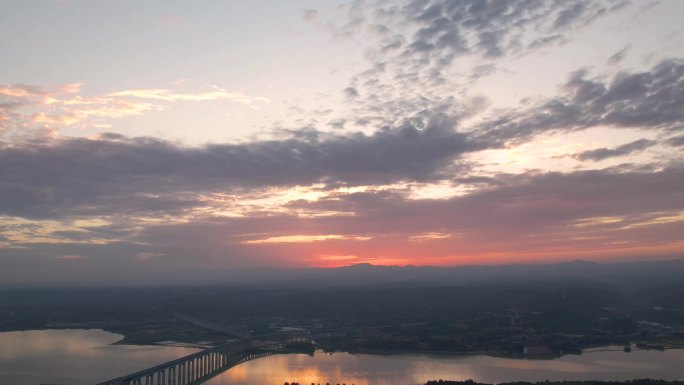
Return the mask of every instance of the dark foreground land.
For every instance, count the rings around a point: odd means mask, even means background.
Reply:
[[[67,288],[0,288],[0,331],[54,328],[97,328],[123,334],[123,343],[146,344],[175,342],[214,345],[248,334],[256,335],[291,330],[309,330],[323,349],[331,351],[390,353],[412,351],[535,357],[541,358],[576,352],[590,346],[629,345],[633,348],[656,349],[684,347],[684,261],[601,265],[583,262],[551,266],[520,266],[444,269],[359,266],[321,271],[313,270],[274,274],[227,280],[222,284],[191,287]]]

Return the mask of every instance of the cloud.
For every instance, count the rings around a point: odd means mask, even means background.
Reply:
[[[42,87],[30,85],[0,85],[0,142],[15,143],[31,140],[55,137],[62,128],[66,127],[79,126],[84,123],[95,126],[103,124],[108,119],[139,115],[148,111],[163,109],[164,107],[145,102],[125,100],[111,97],[83,97],[79,95],[83,84],[79,83],[57,85],[52,87]]]
[[[179,93],[169,89],[136,89],[120,91],[108,94],[107,97],[130,97],[142,99],[147,99],[167,101],[209,101],[213,100],[224,99],[249,105],[255,102],[269,102],[269,99],[265,97],[251,97],[239,92],[229,92],[221,88],[215,87],[214,91],[198,93]]]
[[[588,1],[581,1],[579,2],[575,2],[560,11],[556,17],[553,23],[553,29],[561,29],[570,25],[586,16],[589,10],[589,8],[592,4]],[[599,9],[597,12],[601,12]]]
[[[98,139],[68,139],[30,144],[0,149],[0,213],[26,217],[46,217],[70,215],[102,215],[110,213],[177,213],[203,205],[197,194],[215,192],[229,192],[236,189],[302,185],[317,183],[345,184],[349,185],[394,183],[402,181],[427,181],[441,179],[458,171],[454,163],[462,154],[480,149],[482,144],[469,141],[466,135],[454,131],[454,122],[444,115],[430,117],[426,127],[419,129],[410,125],[383,129],[370,135],[361,133],[334,135],[312,131],[277,139],[231,144],[216,144],[199,147],[183,147],[162,140],[149,138],[129,138],[114,134],[104,135]]]
[[[592,2],[580,0],[558,2],[548,1],[454,1],[440,0],[428,1],[416,0],[409,3],[398,11],[384,13],[396,16],[389,21],[411,23],[415,29],[403,54],[413,54],[421,51],[440,52],[437,58],[449,61],[455,56],[472,53],[493,57],[517,53],[533,41],[541,38],[570,32],[574,26],[580,26],[607,12],[611,3],[607,1]]]
[[[359,240],[361,241],[371,239],[368,237],[354,236],[342,235],[326,234],[324,235],[292,235],[268,237],[266,238],[243,241],[244,244],[258,244],[281,243],[289,243],[314,242],[330,240]]]
[[[295,201],[288,205],[309,210],[346,212],[353,214],[315,217],[300,217],[287,212],[266,216],[258,215],[239,218],[210,218],[187,223],[148,226],[138,239],[148,245],[160,245],[167,253],[190,253],[229,264],[274,264],[307,265],[318,255],[353,255],[363,259],[382,256],[418,263],[429,256],[431,263],[456,263],[462,257],[477,255],[523,255],[530,253],[546,256],[563,252],[568,259],[581,249],[593,257],[635,247],[653,247],[679,242],[684,224],[684,168],[679,164],[658,171],[611,169],[558,173],[529,172],[522,175],[499,175],[487,186],[466,195],[444,199],[409,199],[403,192],[390,190],[332,194],[314,201]],[[305,242],[284,242],[300,239],[301,234],[335,234],[334,239],[301,238]],[[253,239],[274,241],[254,243],[245,242]]]
[[[136,89],[119,91],[100,96],[87,97],[81,96],[82,83],[72,83],[48,87],[42,87],[31,85],[0,85],[0,140],[9,143],[56,137],[60,130],[69,127],[95,127],[110,126],[111,120],[134,116],[138,116],[147,112],[168,109],[168,102],[189,101],[209,101],[222,99],[249,105],[259,102],[270,102],[266,97],[252,97],[239,92],[230,92],[212,85],[212,91],[195,93],[182,93],[167,89]]]
[[[611,65],[615,65],[619,63],[624,59],[631,49],[631,45],[629,43],[628,45],[607,59],[607,64]]]
[[[309,21],[313,20],[316,18],[318,14],[317,10],[313,9],[305,9],[301,12],[303,12],[303,16],[304,20]]]
[[[684,223],[684,167],[680,164],[671,164],[658,170],[618,168],[567,172],[528,172],[516,175],[500,174],[490,178],[477,178],[482,187],[465,195],[442,199],[411,199],[401,187],[359,191],[323,191],[323,195],[312,200],[294,200],[287,203],[287,210],[276,212],[252,212],[242,217],[222,217],[209,214],[183,220],[136,221],[125,208],[118,214],[118,223],[96,227],[100,234],[119,234],[120,241],[100,244],[93,243],[25,244],[20,248],[0,250],[4,271],[13,271],[12,283],[21,277],[24,270],[28,281],[39,271],[57,269],[51,280],[64,279],[71,274],[110,279],[146,282],[203,266],[208,270],[193,273],[203,277],[222,268],[254,266],[304,266],[334,260],[331,256],[355,256],[339,260],[379,260],[418,264],[493,262],[511,258],[516,261],[535,255],[541,259],[559,255],[569,259],[583,256],[598,258],[603,255],[624,255],[634,249],[647,255],[680,241]],[[82,255],[90,257],[78,260],[79,272],[62,270],[42,260],[63,255]],[[326,216],[298,216],[295,209],[340,213]]]
[[[617,147],[612,149],[606,148],[602,148],[585,151],[574,155],[571,157],[583,161],[591,160],[589,161],[600,161],[608,158],[628,155],[640,151],[644,150],[658,143],[655,141],[645,139],[641,139]]]
[[[63,255],[56,258],[58,259],[66,261],[69,261],[78,260],[86,258],[85,256],[77,255]]]
[[[676,147],[683,146],[684,146],[684,135],[682,136],[677,136],[669,138],[665,141],[668,145]]]
[[[485,64],[476,66],[472,71],[471,75],[470,76],[471,79],[476,80],[480,78],[485,77],[495,72],[496,71],[496,67],[495,65],[490,63],[491,64]]]
[[[378,26],[382,27],[383,35],[390,35],[395,42],[404,41],[402,48],[391,60],[406,65],[412,63],[439,67],[447,65],[456,57],[468,54],[475,54],[491,58],[522,53],[526,49],[542,47],[541,39],[546,39],[549,44],[572,32],[575,28],[583,26],[601,16],[618,9],[615,4],[625,2],[575,0],[569,1],[487,1],[413,0],[402,6],[392,5],[375,6],[376,23],[371,23],[371,27],[378,31]],[[380,47],[388,46],[381,42]]]
[[[576,30],[583,28],[599,18],[619,10],[626,1],[590,1],[582,0],[560,1],[527,1],[413,0],[400,4],[393,2],[356,2],[343,8],[349,11],[347,17],[340,22],[333,23],[335,36],[353,36],[367,46],[368,67],[354,75],[345,91],[350,111],[343,117],[349,121],[370,122],[376,125],[395,125],[402,121],[417,118],[425,111],[438,111],[456,115],[462,111],[456,111],[471,84],[504,68],[496,63],[506,58],[520,57],[544,48],[570,41]]]
[[[345,229],[371,236],[396,233],[414,236],[418,234],[438,234],[445,239],[447,234],[465,234],[469,243],[484,241],[497,242],[501,240],[523,246],[525,242],[543,242],[543,234],[554,234],[554,242],[567,242],[576,229],[573,225],[584,218],[605,217],[620,217],[619,223],[598,224],[590,230],[621,238],[636,227],[627,226],[648,222],[654,217],[670,216],[684,209],[684,168],[679,164],[660,171],[607,169],[561,173],[556,172],[546,173],[531,172],[520,175],[499,175],[491,185],[463,196],[440,200],[424,199],[408,199],[402,194],[386,192],[359,193],[339,195],[313,202],[296,202],[302,207],[353,212],[357,215],[333,218],[315,218],[313,228],[328,232],[341,233]],[[678,222],[671,222],[672,229],[679,228],[684,224],[681,218]],[[671,230],[663,237],[673,241],[677,239]],[[539,238],[529,238],[536,234]]]
[[[150,260],[148,259],[159,257],[165,255],[162,253],[140,252],[134,255],[143,260]]]
[[[359,96],[358,91],[353,87],[348,87],[344,89],[344,91],[345,95],[349,98],[355,98]]]
[[[684,103],[684,62],[678,59],[665,59],[646,72],[621,72],[608,81],[599,78],[589,79],[586,71],[579,71],[571,75],[570,79],[563,85],[561,95],[544,100],[524,109],[513,110],[490,119],[478,127],[482,139],[489,141],[525,141],[542,132],[555,131],[569,131],[601,126],[608,126],[618,128],[637,128],[670,132],[677,132],[684,129],[684,111],[681,107]]]
[[[346,123],[346,119],[334,119],[328,122],[328,126],[335,129],[343,129]]]

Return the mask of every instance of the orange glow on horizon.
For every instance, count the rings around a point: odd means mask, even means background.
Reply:
[[[308,266],[316,268],[336,268],[359,264],[368,264],[380,266],[455,266],[478,265],[530,264],[549,264],[567,262],[582,259],[599,262],[609,262],[618,260],[647,259],[652,256],[661,259],[670,259],[683,256],[684,251],[684,240],[674,243],[650,246],[616,247],[595,248],[582,250],[567,248],[556,250],[551,250],[520,252],[492,252],[477,254],[468,254],[431,257],[406,255],[386,256],[330,254],[318,255]]]

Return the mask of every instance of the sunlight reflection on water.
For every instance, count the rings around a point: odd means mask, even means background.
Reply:
[[[512,359],[483,356],[432,356],[420,354],[409,354],[385,356],[341,353],[327,354],[319,351],[312,357],[304,354],[271,356],[239,365],[206,382],[205,385],[281,385],[285,382],[297,381],[302,384],[321,383],[366,385],[417,384],[436,379],[466,380],[473,379],[477,381],[493,383],[509,381],[578,380],[619,380],[649,377],[675,380],[684,378],[684,368],[680,365],[684,360],[684,350],[669,350],[665,352],[635,351],[629,354],[618,351],[604,351],[581,355],[571,355],[551,360]]]

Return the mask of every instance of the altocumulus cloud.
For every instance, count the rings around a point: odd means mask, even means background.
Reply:
[[[586,1],[582,0],[554,1],[420,0],[404,2],[355,2],[342,8],[348,11],[347,17],[334,24],[337,36],[355,36],[367,45],[368,68],[354,75],[345,91],[352,109],[347,117],[349,121],[357,120],[391,124],[420,115],[425,110],[447,112],[456,115],[454,96],[465,89],[469,83],[498,72],[499,68],[494,62],[525,55],[571,40],[575,32],[601,18],[625,8],[627,1]],[[474,59],[475,65],[468,70],[466,63]]]

